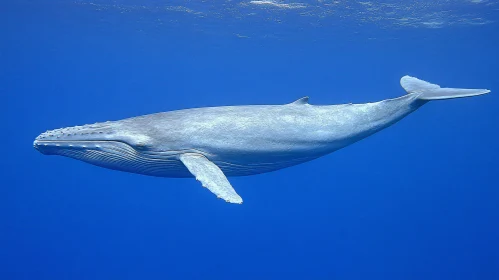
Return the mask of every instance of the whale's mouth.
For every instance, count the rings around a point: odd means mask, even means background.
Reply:
[[[115,124],[104,123],[100,124],[71,127],[47,131],[39,135],[33,142],[34,148],[44,155],[54,155],[68,157],[102,167],[117,170],[154,176],[181,177],[188,177],[192,176],[186,168],[178,159],[178,155],[185,150],[171,150],[154,144],[154,142],[138,128],[125,126],[119,123]]]
[[[191,176],[187,169],[178,159],[178,154],[183,151],[156,151],[140,145],[132,145],[120,140],[34,140],[34,148],[46,155],[56,155],[68,157],[106,168],[154,176],[187,177]]]
[[[34,140],[34,148],[45,155],[56,155],[63,156],[87,162],[92,164],[114,169],[127,169],[140,168],[139,166],[146,160],[142,153],[129,144],[119,140],[51,140]]]
[[[110,148],[114,146],[120,146],[133,151],[132,145],[121,139],[119,134],[116,134],[113,123],[110,122],[88,125],[76,126],[49,130],[37,136],[33,143],[34,148],[44,154],[63,154],[71,150],[76,151],[101,150],[105,148]]]
[[[73,150],[73,151],[104,150],[115,149],[120,147],[120,149],[135,150],[131,145],[122,141],[110,140],[35,140],[33,144],[34,148],[44,154],[49,155],[57,155],[64,154],[64,151]]]

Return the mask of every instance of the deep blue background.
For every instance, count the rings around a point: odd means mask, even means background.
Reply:
[[[146,32],[136,22],[123,20],[118,24],[98,23],[96,13],[70,5],[62,7],[20,1],[2,5],[0,37],[1,150],[0,205],[0,279],[499,279],[499,186],[498,182],[499,33],[497,23],[482,26],[389,30],[366,26],[358,33],[340,28],[286,33],[282,39],[264,39],[185,32],[179,27]],[[375,101],[405,94],[397,82],[406,73],[444,86],[490,88],[493,93],[480,97],[430,103],[395,125],[346,149],[305,164],[259,176],[229,178],[245,202],[242,206],[223,203],[193,180],[148,177],[103,169],[67,158],[42,156],[31,145],[37,134],[49,129],[117,119],[161,111],[204,106],[259,104],[284,104],[309,94],[312,105]]]

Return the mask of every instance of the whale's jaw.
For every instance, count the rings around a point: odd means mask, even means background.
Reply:
[[[51,130],[40,134],[34,141],[33,145],[36,150],[46,155],[59,155],[69,157],[98,165],[106,165],[105,162],[110,160],[113,154],[122,158],[127,158],[134,153],[134,148],[120,139],[116,133],[112,122],[70,127]]]
[[[152,176],[167,177],[193,177],[178,159],[178,152],[174,151],[159,151],[144,141],[147,137],[120,123],[106,123],[71,127],[52,130],[41,134],[36,138],[33,144],[34,148],[44,155],[57,155],[71,158],[105,168],[122,171]]]
[[[98,123],[90,125],[76,126],[50,130],[40,134],[35,140],[33,144],[36,149],[43,153],[53,152],[58,147],[72,147],[81,146],[82,142],[115,140],[112,138],[116,138],[114,131],[112,122],[108,122],[104,123]]]

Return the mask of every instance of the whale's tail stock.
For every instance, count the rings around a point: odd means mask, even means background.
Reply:
[[[402,87],[406,90],[408,94],[418,94],[420,100],[440,100],[458,98],[476,96],[486,94],[490,92],[490,90],[484,89],[473,89],[451,88],[443,88],[438,85],[434,84],[409,76],[403,76],[400,81]]]

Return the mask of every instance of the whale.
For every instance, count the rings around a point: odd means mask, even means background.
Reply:
[[[34,141],[34,148],[43,154],[64,156],[105,168],[151,176],[182,178],[194,178],[215,195],[229,203],[242,204],[242,200],[226,177],[252,175],[275,171],[313,160],[341,149],[392,125],[430,101],[443,100],[481,95],[491,92],[486,89],[447,88],[410,76],[400,78],[400,84],[407,93],[399,97],[370,103],[330,105],[310,105],[308,96],[283,105],[253,105],[192,108],[151,114],[113,121],[50,130],[40,134]]]

